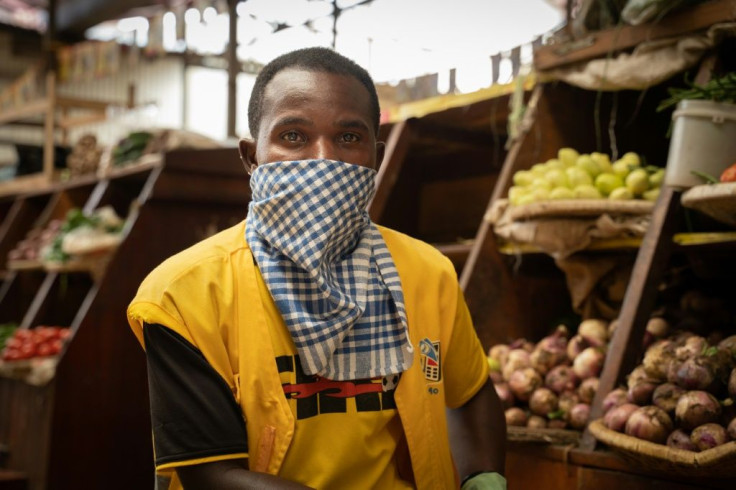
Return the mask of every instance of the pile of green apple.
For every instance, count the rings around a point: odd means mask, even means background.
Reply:
[[[513,177],[513,185],[509,190],[509,202],[513,205],[520,205],[550,200],[589,199],[627,200],[636,199],[654,201],[658,198],[661,184],[664,178],[664,169],[651,166],[643,167],[640,156],[633,152],[626,153],[612,164],[609,155],[597,152],[582,154],[571,148],[563,148],[558,151],[557,158],[533,165],[531,169],[517,171]]]

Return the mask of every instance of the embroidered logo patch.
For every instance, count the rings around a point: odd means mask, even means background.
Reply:
[[[421,357],[421,365],[425,378],[429,381],[436,382],[440,381],[441,377],[440,343],[430,341],[427,337],[419,342],[419,350]]]

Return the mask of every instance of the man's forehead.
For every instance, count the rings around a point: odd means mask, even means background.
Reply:
[[[308,95],[308,91],[318,85],[346,82],[350,85],[352,85],[351,90],[368,96],[367,90],[363,86],[360,81],[350,75],[299,67],[288,67],[276,73],[266,87],[264,93],[265,98],[274,97],[282,98],[287,96],[292,97],[302,97]],[[304,91],[304,95],[299,94]]]

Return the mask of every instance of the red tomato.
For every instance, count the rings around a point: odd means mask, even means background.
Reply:
[[[44,326],[42,327],[37,327],[33,330],[35,330],[35,335],[39,342],[45,342],[57,338],[56,328],[52,327],[48,327]]]
[[[55,339],[50,342],[49,345],[51,349],[51,353],[54,355],[60,353],[63,347],[64,343],[61,339]]]
[[[7,348],[16,349],[20,348],[20,347],[23,343],[24,342],[20,339],[16,337],[11,337],[11,338],[7,340],[5,344]]]
[[[35,356],[37,348],[35,344],[29,343],[23,343],[18,350],[22,359],[27,359]]]
[[[736,182],[736,162],[732,165],[724,170],[720,177],[720,182]]]
[[[63,341],[64,340],[68,339],[71,334],[71,332],[70,328],[60,328],[58,332],[58,338]]]
[[[15,330],[14,334],[14,338],[21,339],[19,340],[24,340],[29,339],[33,337],[33,333],[31,330],[24,328],[19,328]]]
[[[7,348],[3,351],[2,358],[5,361],[14,361],[19,360],[22,358],[18,349],[7,349]]]
[[[38,345],[36,353],[37,356],[44,357],[52,355],[56,353],[53,349],[52,345],[48,342],[45,342]]]

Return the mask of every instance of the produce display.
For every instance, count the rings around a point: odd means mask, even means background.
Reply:
[[[513,177],[513,185],[509,190],[508,196],[510,205],[520,205],[549,200],[594,199],[624,200],[639,199],[654,201],[658,198],[661,184],[664,178],[665,169],[653,166],[642,166],[642,161],[639,155],[633,152],[626,153],[612,164],[609,156],[602,153],[580,154],[572,148],[563,148],[558,151],[557,158],[533,165],[530,170],[518,170]]]
[[[74,255],[94,253],[107,250],[118,245],[121,239],[120,235],[124,222],[109,205],[98,209],[89,216],[84,215],[80,209],[74,208],[67,213],[66,217],[54,239],[44,251],[43,257],[46,262],[66,262]]]
[[[37,261],[41,259],[44,251],[53,241],[57,235],[63,223],[63,220],[53,219],[42,229],[38,228],[30,230],[27,234],[25,238],[18,243],[15,248],[10,251],[7,256],[8,261]]]
[[[6,323],[4,324],[0,324],[0,351],[5,348],[7,340],[11,338],[17,328],[17,324],[13,323]]]
[[[703,451],[736,439],[736,335],[725,336],[722,331],[716,330],[705,336],[703,326],[705,322],[699,317],[707,311],[706,322],[729,326],[728,312],[716,301],[695,293],[683,296],[681,303],[684,310],[699,311],[699,315],[687,316],[680,320],[673,332],[659,338],[649,339],[650,344],[641,363],[628,375],[626,387],[617,388],[606,396],[603,403],[604,425],[609,429],[652,442],[690,451]],[[657,331],[661,334],[669,330],[667,322],[660,318],[655,320],[659,325]]]
[[[15,361],[29,359],[37,357],[47,357],[59,354],[64,346],[64,342],[69,338],[70,332],[69,328],[54,326],[38,326],[31,329],[19,328],[15,329],[11,337],[6,340],[5,345],[2,351],[2,361]]]
[[[575,335],[571,337],[568,328],[562,325],[535,345],[521,338],[508,345],[501,344],[491,347],[488,354],[488,361],[491,368],[490,377],[504,406],[507,425],[533,428],[584,429],[588,422],[592,400],[598,388],[598,378],[603,366],[609,338],[610,324],[604,320],[590,319],[581,322]]]

